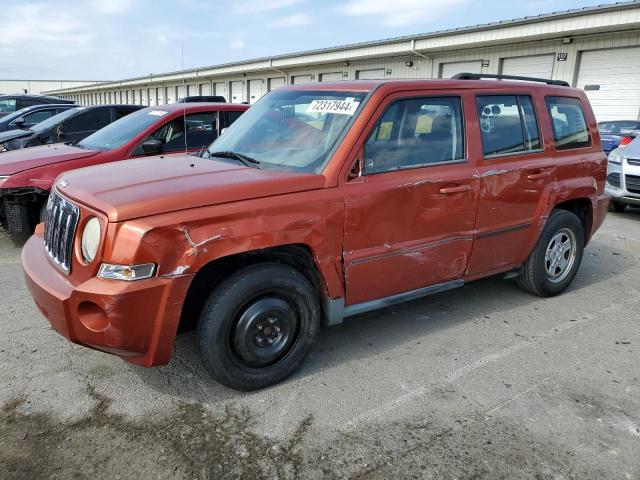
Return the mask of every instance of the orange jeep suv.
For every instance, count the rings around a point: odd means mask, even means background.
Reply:
[[[363,81],[290,86],[269,93],[244,114],[202,154],[129,160],[62,173],[49,196],[45,220],[24,247],[22,261],[30,293],[53,328],[70,340],[146,367],[168,363],[177,331],[195,326],[202,362],[213,377],[225,385],[242,390],[257,389],[279,382],[299,368],[323,325],[334,325],[353,315],[457,287],[481,277],[505,273],[526,290],[539,296],[553,296],[568,288],[578,270],[585,246],[605,217],[609,201],[605,193],[606,162],[594,116],[584,92],[557,81],[494,81],[467,74],[451,80]]]

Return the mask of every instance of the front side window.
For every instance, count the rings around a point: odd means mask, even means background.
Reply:
[[[321,172],[331,157],[333,151],[353,120],[358,114],[366,96],[365,92],[338,92],[323,90],[299,90],[281,91],[277,90],[269,93],[244,114],[221,136],[209,148],[209,155],[215,156],[216,152],[234,152],[249,157],[260,162],[256,166],[260,168],[317,173]]]
[[[555,149],[562,150],[587,147],[591,145],[591,138],[580,101],[574,98],[562,97],[546,97],[547,108],[552,121],[554,135]]]
[[[461,102],[459,98],[449,97],[437,98],[427,98],[405,99],[396,101],[387,108],[368,137],[364,150],[365,166],[365,174],[369,174],[439,164],[443,162],[459,161],[465,159],[464,146],[464,132]]]
[[[488,157],[524,153],[542,149],[537,120],[531,97],[520,95],[500,95],[498,96],[478,96],[476,100],[481,132],[484,157]]]
[[[16,109],[16,99],[0,99],[0,113],[10,113],[15,111]]]
[[[187,134],[186,137],[187,145],[189,149],[200,148],[204,146],[208,146],[217,138],[218,128],[218,112],[203,112],[195,114],[186,117]]]
[[[25,115],[23,118],[25,119],[25,123],[34,125],[43,121],[49,118],[55,114],[57,110],[43,110]]]
[[[185,117],[181,116],[177,117],[159,128],[141,142],[142,143],[149,140],[157,140],[161,142],[163,147],[163,152],[174,152],[186,150],[188,144],[190,149],[198,148],[209,145],[214,140],[217,135],[217,112],[204,112],[202,113],[191,114],[186,116],[186,132],[185,129]],[[133,153],[135,155],[143,155],[144,153],[140,144]]]

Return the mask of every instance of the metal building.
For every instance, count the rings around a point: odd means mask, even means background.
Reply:
[[[515,74],[564,80],[587,91],[599,120],[640,118],[640,1],[628,1],[449,30],[256,59],[80,87],[58,89],[47,92],[75,100],[82,104],[96,104],[113,102],[151,105],[174,102],[185,95],[210,94],[223,95],[231,102],[255,102],[268,91],[286,84],[354,79],[447,78],[458,72]]]

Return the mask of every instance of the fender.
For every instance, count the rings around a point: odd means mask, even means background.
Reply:
[[[523,262],[531,253],[541,235],[545,225],[554,208],[559,204],[568,201],[578,199],[588,199],[592,204],[593,214],[595,214],[598,192],[598,187],[594,178],[585,176],[583,177],[572,178],[553,182],[544,191],[541,197],[535,218],[537,218],[536,233],[532,238],[526,249],[526,254],[522,260]],[[590,232],[587,232],[587,238],[590,238]]]
[[[233,255],[293,244],[306,246],[312,253],[314,261],[323,280],[328,298],[340,298],[344,296],[344,286],[342,276],[342,252],[344,209],[344,202],[337,194],[337,188],[319,190],[199,208],[128,221],[109,225],[111,231],[102,261],[125,264],[150,262],[158,265],[158,277],[173,278],[188,275],[194,277],[203,267],[211,262]]]

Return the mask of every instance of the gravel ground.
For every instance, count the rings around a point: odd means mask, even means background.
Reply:
[[[402,478],[439,479],[640,479],[640,286],[640,209],[621,215],[612,213],[587,249],[580,272],[568,293],[552,299],[540,299],[519,291],[513,282],[494,277],[470,284],[461,289],[351,319],[340,326],[325,330],[303,369],[285,383],[254,393],[240,393],[218,386],[203,371],[196,352],[194,334],[180,336],[171,365],[149,370],[127,364],[114,357],[70,344],[47,326],[25,289],[19,261],[21,241],[0,233],[0,478],[184,479],[337,478],[362,479]]]

